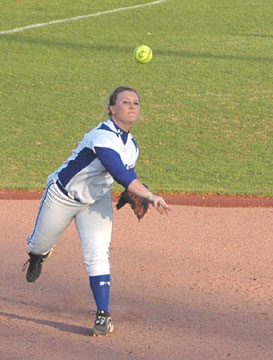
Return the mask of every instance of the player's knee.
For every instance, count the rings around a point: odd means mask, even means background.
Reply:
[[[108,254],[102,257],[98,257],[91,259],[85,260],[85,264],[87,272],[89,276],[93,276],[110,273],[110,265],[109,256]]]

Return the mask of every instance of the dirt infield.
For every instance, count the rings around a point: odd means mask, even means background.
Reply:
[[[244,196],[240,196],[216,195],[201,195],[189,194],[185,195],[177,194],[166,195],[162,194],[168,203],[174,205],[179,205],[213,207],[273,207],[273,197]],[[0,200],[33,200],[40,199],[42,195],[43,191],[16,191],[0,190]],[[113,195],[113,201],[116,201],[119,195],[118,193]]]
[[[77,359],[126,360],[220,360],[225,359],[248,360],[273,360],[273,305],[272,256],[273,211],[272,198],[245,198],[232,204],[227,199],[223,202],[207,197],[195,197],[196,204],[185,197],[178,206],[174,197],[168,198],[172,210],[169,216],[159,216],[153,208],[139,224],[128,207],[114,212],[114,229],[111,249],[112,273],[111,311],[115,325],[115,332],[107,338],[90,338],[90,328],[93,323],[95,306],[91,294],[82,258],[81,248],[74,224],[70,226],[60,239],[53,254],[46,262],[40,279],[34,284],[27,283],[21,269],[27,259],[26,240],[34,223],[41,193],[35,193],[36,198],[14,197],[0,192],[0,216],[2,247],[1,256],[0,328],[0,360],[71,360]]]

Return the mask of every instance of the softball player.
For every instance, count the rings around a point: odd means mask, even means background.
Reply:
[[[43,262],[50,254],[58,239],[71,222],[73,218],[81,241],[84,261],[89,277],[90,286],[97,306],[96,318],[92,334],[96,336],[106,335],[113,331],[113,323],[109,311],[110,289],[110,267],[109,250],[111,239],[113,218],[111,192],[114,181],[122,185],[130,191],[137,195],[148,199],[159,212],[168,212],[169,208],[163,198],[153,194],[139,181],[135,170],[135,166],[139,153],[137,144],[129,130],[138,119],[140,115],[140,102],[138,93],[131,87],[118,87],[109,98],[109,119],[102,123],[85,135],[71,155],[56,172],[50,175],[41,201],[34,229],[27,242],[29,253],[29,258],[25,265],[28,266],[26,278],[29,283],[37,280],[41,273]]]

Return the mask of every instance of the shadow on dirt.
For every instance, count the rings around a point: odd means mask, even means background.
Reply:
[[[33,322],[37,324],[49,326],[57,329],[61,331],[80,335],[90,336],[91,334],[91,329],[89,328],[84,327],[75,325],[71,325],[66,323],[54,321],[38,319],[30,317],[18,315],[10,313],[0,312],[0,316],[1,315],[8,318],[16,319],[31,322]]]

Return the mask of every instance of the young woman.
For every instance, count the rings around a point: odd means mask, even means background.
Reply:
[[[71,155],[60,168],[48,177],[47,185],[42,198],[34,229],[27,242],[29,253],[29,258],[26,264],[28,266],[26,278],[29,283],[37,280],[41,273],[43,263],[54,247],[58,239],[70,223],[74,219],[81,242],[83,254],[91,288],[97,308],[95,323],[91,333],[96,336],[106,335],[113,331],[113,322],[109,312],[110,290],[110,268],[109,249],[112,231],[112,206],[111,191],[114,180],[133,193],[148,199],[151,204],[161,213],[169,211],[169,207],[162,197],[154,195],[139,181],[135,170],[135,166],[139,152],[137,144],[130,132],[131,127],[140,117],[140,101],[138,93],[131,87],[119,87],[109,96],[109,119],[102,123],[85,135]]]

